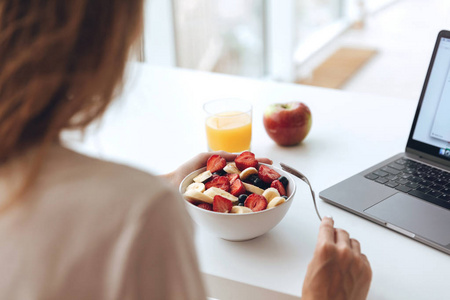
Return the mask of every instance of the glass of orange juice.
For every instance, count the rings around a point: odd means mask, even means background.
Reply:
[[[228,152],[239,153],[250,149],[252,130],[252,105],[245,101],[238,99],[217,99],[205,103],[203,107],[207,115],[206,120],[206,132],[208,145],[208,149],[211,151],[223,150]]]

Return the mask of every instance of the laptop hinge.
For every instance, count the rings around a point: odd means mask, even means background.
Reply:
[[[428,163],[438,168],[441,168],[445,170],[450,172],[450,162],[446,160],[438,158],[434,156],[415,150],[411,148],[406,148],[406,154],[412,158],[418,159],[422,161],[423,162]]]

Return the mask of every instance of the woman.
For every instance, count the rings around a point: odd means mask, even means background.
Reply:
[[[204,299],[205,295],[193,247],[191,222],[186,213],[179,194],[167,181],[177,185],[186,174],[204,164],[209,154],[201,154],[162,179],[127,167],[86,157],[64,148],[57,139],[61,131],[67,129],[82,129],[102,115],[110,102],[120,91],[125,66],[133,45],[141,33],[143,5],[142,0],[5,0],[0,3],[0,185],[1,192],[0,239],[0,299]],[[369,287],[371,275],[368,261],[360,251],[359,243],[342,230],[334,229],[331,219],[325,217],[320,229],[317,247],[303,286],[303,299],[365,299]],[[220,153],[230,160],[234,155]]]

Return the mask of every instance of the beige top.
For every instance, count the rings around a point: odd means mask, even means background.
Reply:
[[[205,299],[193,243],[193,228],[178,192],[157,177],[131,168],[86,157],[55,145],[49,152],[49,158],[45,160],[37,181],[20,200],[20,204],[0,214],[0,299],[180,299]],[[4,198],[11,190],[13,175],[22,173],[24,159],[0,168],[0,197]]]

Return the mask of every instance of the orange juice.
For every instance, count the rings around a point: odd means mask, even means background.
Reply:
[[[251,119],[251,115],[247,113],[233,111],[217,114],[209,117],[206,121],[206,131],[209,148],[214,151],[221,150],[229,152],[241,152],[250,149],[252,126]]]

